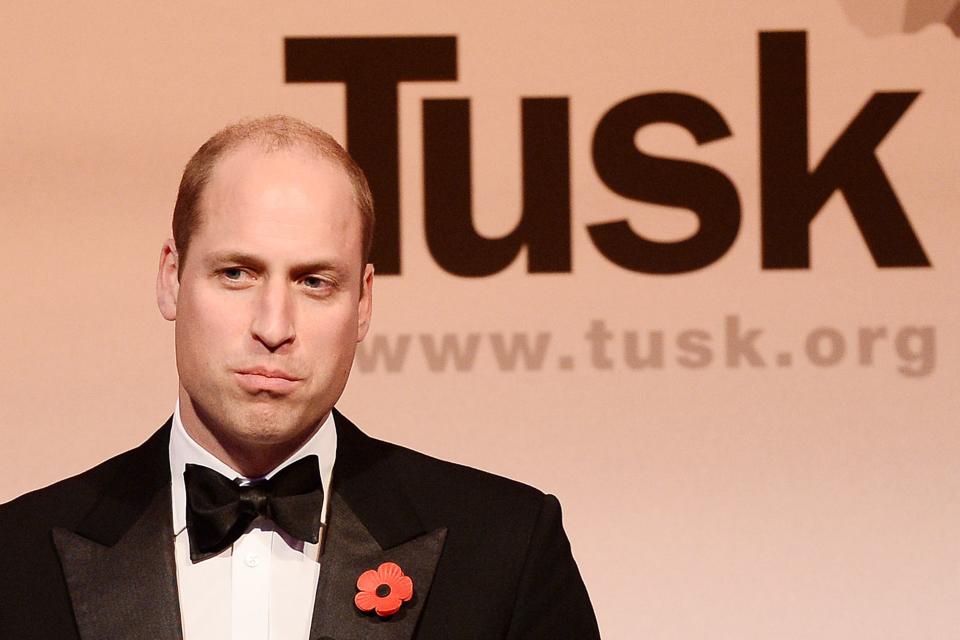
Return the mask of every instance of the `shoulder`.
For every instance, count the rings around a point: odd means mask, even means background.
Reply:
[[[440,459],[406,447],[368,436],[338,412],[335,417],[338,428],[338,449],[335,476],[343,464],[350,475],[359,471],[358,467],[383,467],[388,470],[384,477],[392,478],[413,498],[425,496],[433,506],[441,507],[448,503],[462,507],[469,502],[475,508],[482,507],[506,509],[523,505],[539,508],[546,496],[543,492],[527,484],[468,466]]]
[[[100,497],[102,488],[115,478],[118,469],[122,467],[124,459],[132,453],[126,452],[108,460],[91,469],[43,488],[32,491],[0,506],[0,534],[9,529],[9,525],[16,524],[18,530],[23,530],[24,525],[35,522],[45,530],[53,526],[72,528]]]
[[[394,449],[392,463],[407,486],[417,495],[428,496],[431,504],[449,504],[461,509],[468,504],[474,510],[516,513],[517,509],[525,510],[539,509],[546,497],[542,491],[527,484],[475,468],[443,460],[397,445],[387,445]]]
[[[162,478],[151,477],[163,472],[166,467],[166,443],[168,439],[168,429],[166,424],[143,444],[136,448],[117,455],[86,471],[43,488],[32,491],[0,506],[0,535],[5,539],[19,531],[19,535],[30,536],[39,531],[47,532],[52,527],[62,527],[72,529],[102,500],[118,495],[118,488],[128,491],[132,488],[162,482]]]
[[[539,520],[546,514],[558,510],[557,499],[527,484],[468,466],[447,461],[398,445],[366,436],[338,413],[338,452],[334,475],[338,475],[341,463],[346,463],[344,470],[348,475],[360,474],[372,467],[379,467],[375,476],[385,482],[392,482],[414,509],[425,526],[448,528],[450,537],[481,537],[485,542],[494,543],[499,539],[505,544],[525,546]],[[342,461],[340,451],[351,452]]]
[[[560,527],[560,507],[556,498],[524,483],[470,467],[438,459],[394,444],[395,448],[394,465],[410,471],[402,475],[404,491],[424,522],[431,527],[445,526],[448,530],[448,543],[455,545],[460,541],[473,555],[479,550],[485,550],[499,561],[518,569],[547,521],[556,522],[549,528]]]

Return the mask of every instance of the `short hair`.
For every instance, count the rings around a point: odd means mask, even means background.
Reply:
[[[174,210],[172,224],[174,241],[179,255],[178,274],[182,272],[192,235],[201,222],[200,202],[204,189],[218,162],[227,153],[249,143],[257,144],[267,153],[298,146],[311,150],[340,166],[346,173],[353,187],[355,201],[361,216],[361,230],[363,265],[369,261],[373,235],[374,219],[373,199],[368,182],[362,170],[342,146],[328,133],[302,120],[284,115],[270,115],[229,125],[212,136],[195,152],[184,169]]]

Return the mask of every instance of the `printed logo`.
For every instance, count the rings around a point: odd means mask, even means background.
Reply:
[[[880,268],[929,267],[931,263],[876,151],[920,94],[915,91],[881,91],[870,95],[821,157],[810,157],[809,104],[807,89],[808,67],[806,31],[760,32],[758,39],[760,222],[760,264],[763,269],[810,269],[810,226],[834,193],[842,195],[875,264]],[[439,267],[459,277],[484,277],[499,273],[524,254],[528,273],[568,273],[572,271],[569,96],[521,97],[521,197],[519,222],[508,234],[491,238],[477,233],[472,209],[470,99],[426,98],[422,106],[424,197],[423,217],[427,248]],[[647,126],[669,123],[686,129],[701,146],[736,135],[719,109],[705,97],[674,91],[658,91],[629,96],[598,114],[590,151],[594,169],[606,188],[629,200],[690,210],[700,222],[693,236],[677,241],[658,241],[636,233],[623,212],[610,212],[607,220],[585,226],[595,250],[617,267],[645,274],[689,273],[713,265],[730,250],[741,229],[741,197],[736,183],[721,167],[647,153],[634,143],[636,133]],[[457,80],[457,38],[452,36],[286,38],[285,47],[286,82],[334,82],[346,85],[346,124],[348,149],[368,175],[377,205],[377,226],[372,252],[378,275],[401,274],[398,88],[401,83]]]

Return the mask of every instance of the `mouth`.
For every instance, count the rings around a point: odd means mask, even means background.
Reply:
[[[296,389],[302,383],[302,379],[296,376],[280,370],[256,367],[249,369],[238,370],[234,372],[240,386],[249,393],[255,393],[265,392],[282,395],[290,393]]]

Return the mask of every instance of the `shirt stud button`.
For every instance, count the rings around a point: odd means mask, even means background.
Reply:
[[[260,562],[260,558],[257,554],[251,553],[246,556],[245,561],[245,565],[252,568],[258,566]]]

